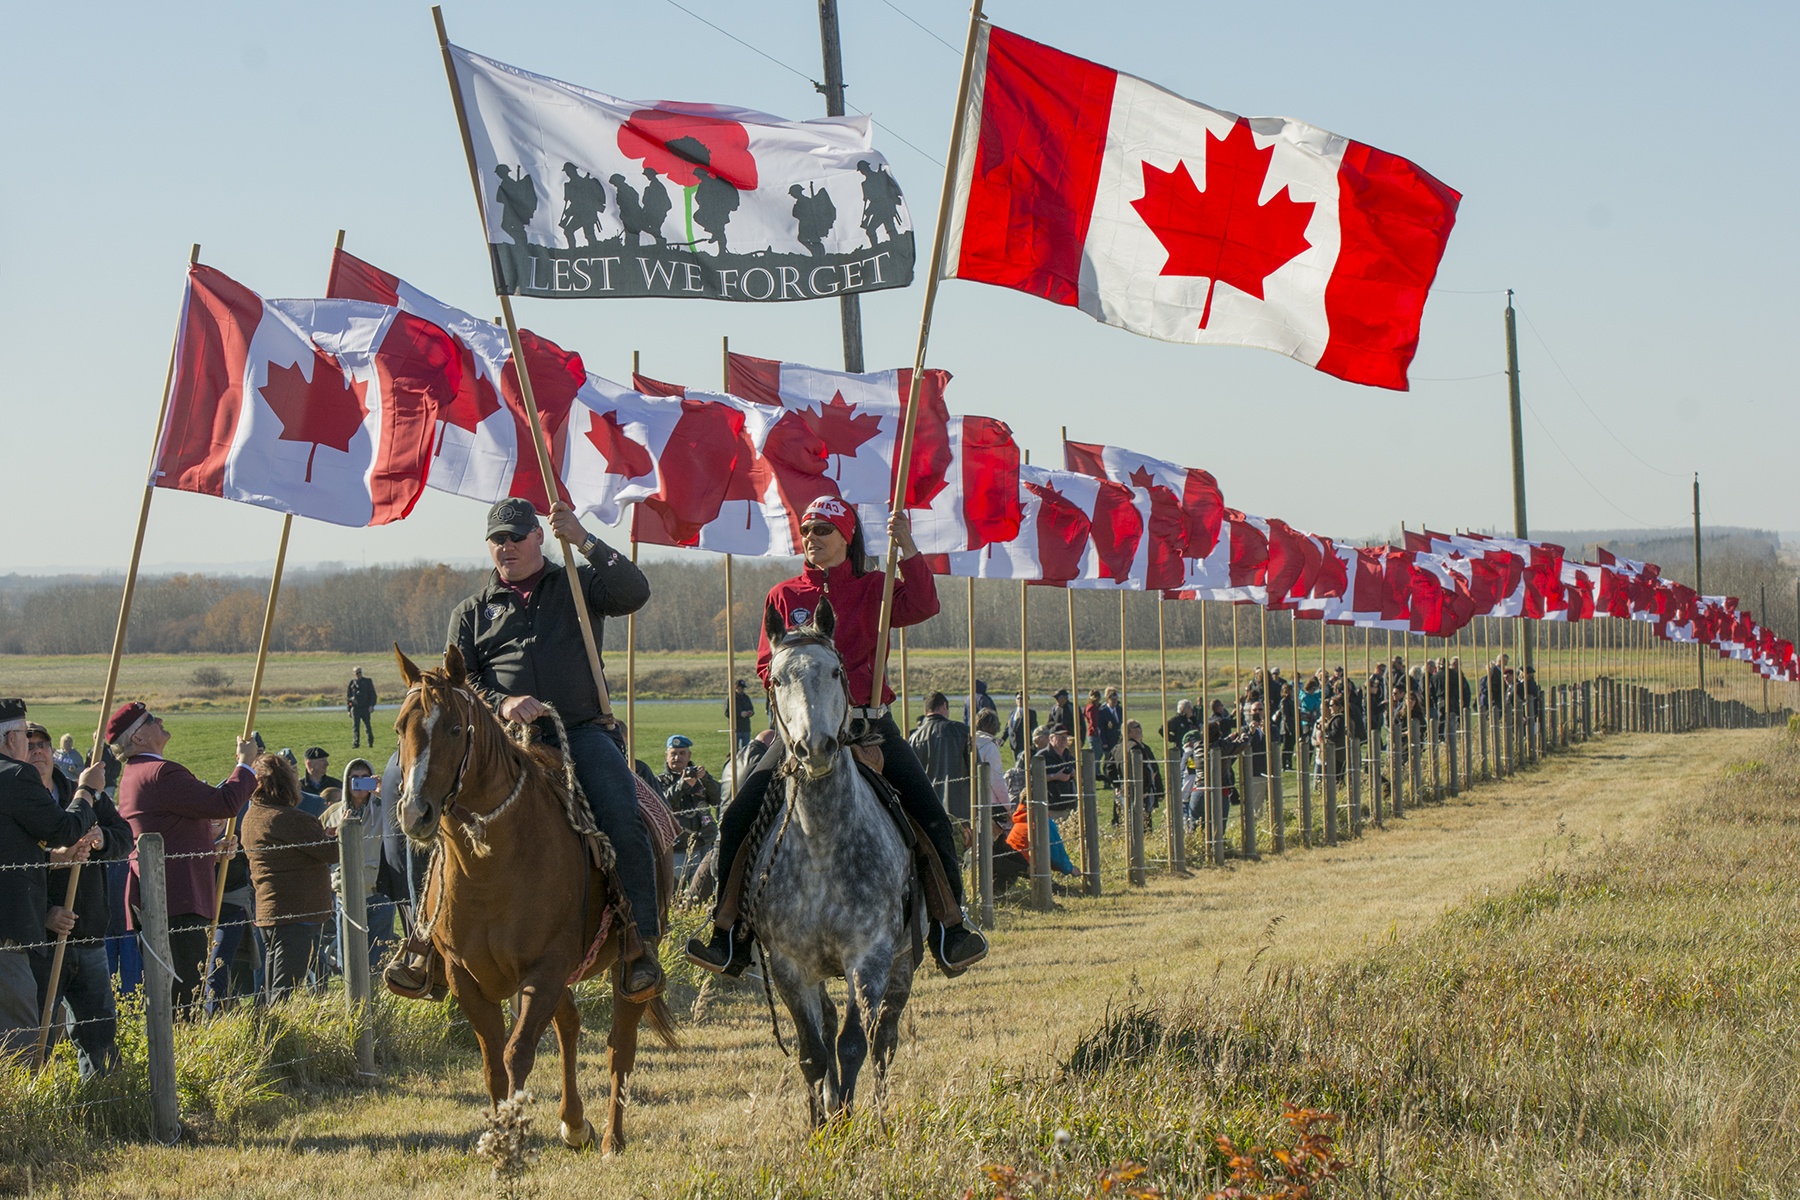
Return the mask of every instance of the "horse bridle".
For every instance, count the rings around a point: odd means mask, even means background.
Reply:
[[[778,652],[813,645],[823,646],[832,652],[837,662],[838,674],[846,702],[844,720],[829,742],[833,755],[853,742],[850,732],[854,719],[854,707],[843,657],[833,641],[826,635],[801,629],[788,633],[774,646],[773,651]],[[793,739],[789,735],[779,705],[771,705],[771,712],[787,753],[784,761],[796,761]]]
[[[444,813],[455,818],[459,824],[472,828],[479,828],[506,807],[505,803],[484,818],[456,802],[472,756],[474,720],[467,714],[458,714],[463,726],[464,743],[461,757],[451,787],[440,803]],[[474,705],[478,702],[467,689],[450,686],[447,690]],[[409,687],[406,696],[426,691],[425,685],[423,681]]]

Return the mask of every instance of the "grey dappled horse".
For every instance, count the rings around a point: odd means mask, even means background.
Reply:
[[[857,769],[849,749],[851,699],[842,661],[830,639],[836,621],[829,602],[822,599],[811,624],[789,630],[772,605],[765,610],[765,628],[773,650],[769,673],[776,721],[787,753],[770,786],[766,831],[756,843],[744,886],[748,915],[777,989],[796,1025],[800,1067],[809,1086],[809,1110],[815,1126],[849,1110],[872,1036],[876,1071],[883,1076],[897,1046],[899,1018],[910,995],[914,967],[907,925],[912,856],[887,808]],[[828,980],[846,978],[848,995],[841,1034]]]

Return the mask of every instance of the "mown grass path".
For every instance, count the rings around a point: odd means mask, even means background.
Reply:
[[[1441,806],[1426,806],[1337,849],[1302,850],[1179,879],[1153,873],[1150,887],[1127,894],[1121,870],[1108,873],[1108,894],[1096,900],[1065,898],[1050,916],[1004,908],[990,961],[956,982],[925,974],[909,1010],[909,1030],[893,1072],[889,1103],[895,1112],[986,1095],[995,1073],[1043,1073],[1101,1021],[1109,1005],[1229,986],[1245,974],[1289,964],[1319,967],[1391,939],[1406,940],[1459,901],[1515,886],[1539,866],[1645,829],[1658,815],[1695,801],[1732,761],[1754,756],[1769,733],[1714,733],[1678,737],[1614,737],[1570,753],[1510,783],[1485,785]],[[381,1195],[490,1195],[488,1168],[471,1155],[481,1096],[472,1057],[468,1069],[432,1077],[391,1075],[379,1089],[313,1099],[278,1124],[229,1144],[178,1148],[119,1146],[69,1185],[82,1195]],[[627,1125],[635,1141],[623,1156],[605,1161],[549,1145],[529,1177],[540,1196],[684,1194],[697,1168],[782,1176],[783,1163],[831,1150],[806,1132],[797,1069],[775,1050],[760,990],[742,986],[711,998],[701,1021],[683,1020],[681,1051],[643,1050]],[[539,1062],[537,1130],[554,1134],[554,1055]],[[582,1076],[590,1097],[603,1088],[604,1032],[589,1026]]]

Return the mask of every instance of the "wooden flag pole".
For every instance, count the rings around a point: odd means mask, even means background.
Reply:
[[[636,611],[627,616],[627,690],[626,694],[627,728],[626,734],[628,762],[635,768],[635,736],[636,730],[635,707],[636,691],[635,674],[636,638]],[[631,560],[634,566],[638,563],[638,542],[635,536],[635,512],[632,517],[629,545]],[[633,387],[640,372],[640,352],[634,349],[632,356]],[[733,760],[735,763],[735,741],[733,736]]]
[[[733,619],[735,602],[734,585],[733,556],[728,552],[725,556],[725,589],[724,636],[727,665],[727,676],[725,684],[725,709],[728,727],[727,733],[728,760],[730,764],[732,793],[735,799],[739,787],[738,749],[736,741],[735,658]],[[722,337],[722,379],[724,393],[731,394],[731,364],[728,337]]]
[[[965,578],[968,657],[968,723],[969,817],[973,838],[985,838],[992,843],[992,815],[985,820],[982,815],[988,813],[988,794],[977,794],[980,781],[978,744],[976,728],[979,718],[976,688],[975,605],[974,576]],[[975,875],[979,877],[980,840],[971,845],[971,862]],[[975,890],[979,894],[979,878]]]
[[[556,478],[509,294],[498,290],[497,294],[529,423],[548,504],[556,500]],[[579,579],[577,555],[566,539],[557,536],[589,666],[595,684],[602,724],[610,726],[615,722],[586,598]],[[483,244],[486,245],[486,219],[480,180],[466,114],[466,109],[451,54],[441,8],[434,5],[431,10],[443,59],[482,228]]]
[[[931,322],[943,263],[955,181],[961,150],[964,117],[969,94],[973,52],[981,24],[982,0],[973,0],[946,164],[921,315],[917,346],[897,458],[890,512],[903,514],[909,493],[910,466]],[[870,708],[879,708],[882,702],[898,553],[898,543],[890,537],[886,557],[882,598],[873,662]]]
[[[167,418],[174,372],[180,347],[181,329],[179,323],[172,344],[159,413],[153,434],[149,468],[112,645],[90,762],[101,762],[106,727],[114,700],[154,488],[156,467],[163,429]],[[66,952],[67,934],[58,934],[53,955],[49,984],[33,1056],[34,1069],[41,1068],[45,1060],[51,1018],[57,998],[57,986]],[[70,864],[63,907],[72,909],[83,864],[76,862]],[[189,266],[197,264],[201,245],[196,243],[191,246]]]

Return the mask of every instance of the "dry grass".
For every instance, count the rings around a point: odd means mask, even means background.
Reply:
[[[635,1143],[614,1162],[549,1148],[524,1182],[542,1195],[866,1196],[991,1194],[982,1164],[1055,1172],[1057,1194],[1079,1195],[1107,1165],[1134,1158],[1174,1194],[1193,1195],[1222,1180],[1217,1134],[1268,1144],[1288,1100],[1341,1114],[1346,1196],[1790,1195],[1800,1101],[1789,1038],[1795,1025],[1795,750],[1773,733],[1611,738],[1510,784],[1487,787],[1333,850],[1298,851],[1125,893],[1115,866],[1104,898],[1068,901],[1046,917],[1003,907],[992,960],[960,981],[921,980],[887,1098],[847,1125],[810,1135],[796,1068],[773,1048],[760,991],[738,985],[709,996],[681,1051],[643,1050],[627,1121]],[[335,1094],[194,1147],[108,1146],[59,1170],[56,1183],[73,1195],[489,1195],[489,1167],[474,1156],[481,1099],[473,1065],[445,1072],[395,1072],[378,1091]],[[590,1098],[603,1089],[602,1038],[591,1018],[582,1081]],[[553,1111],[554,1056],[539,1062],[537,1116]],[[1727,765],[1754,757],[1768,763],[1727,776]]]

